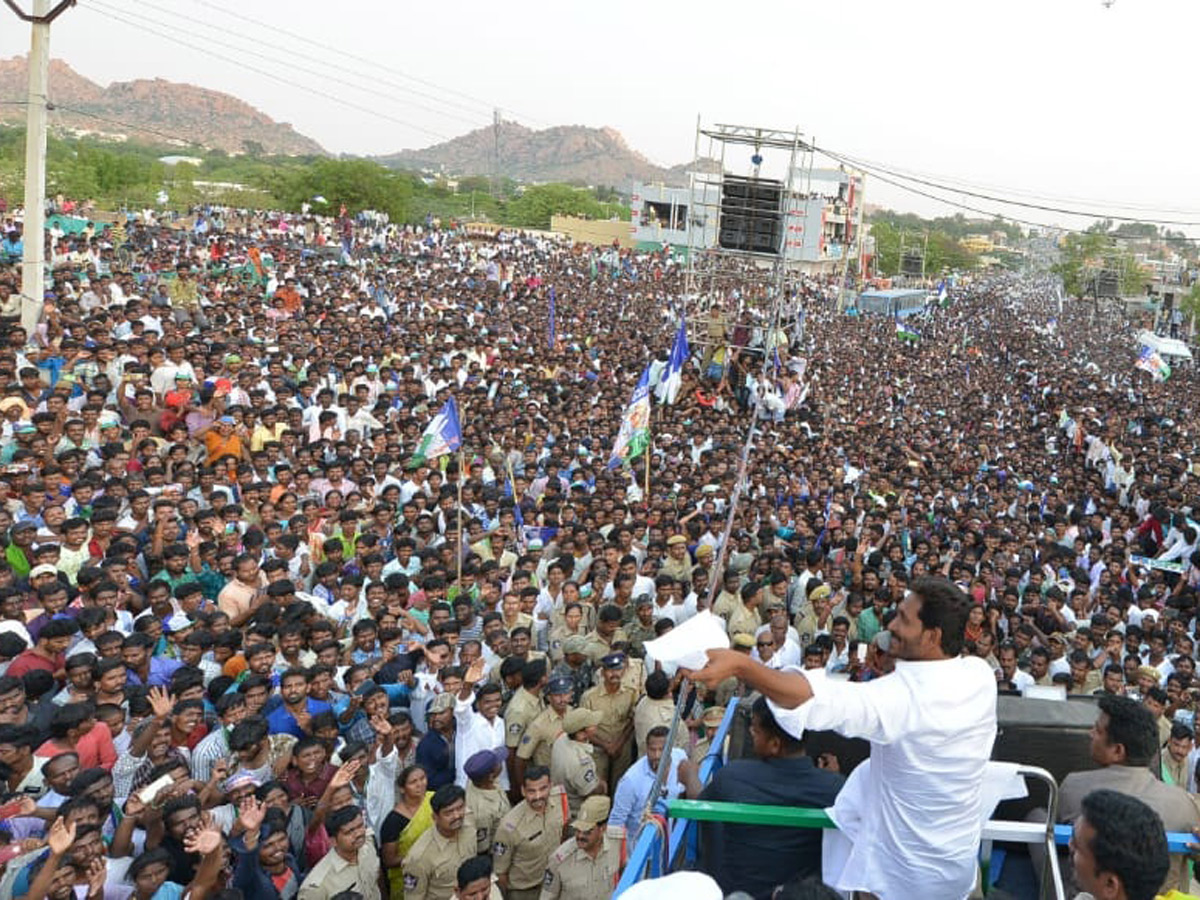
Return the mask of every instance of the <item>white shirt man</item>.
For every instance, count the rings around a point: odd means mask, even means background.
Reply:
[[[624,826],[627,834],[635,835],[641,823],[641,816],[656,782],[656,774],[647,755],[643,755],[621,777],[616,788],[608,821],[609,826]],[[665,784],[666,800],[680,797],[684,789],[678,777],[678,764],[687,758],[687,752],[680,748],[676,747],[671,749],[670,766]],[[666,738],[658,738],[660,745]]]
[[[974,888],[978,848],[985,814],[983,807],[984,774],[996,734],[995,676],[983,659],[959,656],[970,600],[943,578],[917,579],[889,627],[895,672],[862,684],[828,679],[822,670],[774,672],[732,650],[709,651],[709,662],[694,678],[711,687],[728,677],[737,677],[764,693],[780,726],[800,738],[806,729],[829,730],[871,741],[871,757],[851,774],[830,812],[842,838],[839,854],[825,853],[824,881],[839,891],[867,891],[884,900],[913,897],[913,885],[920,884],[920,895],[931,900],[963,900]]]
[[[455,747],[456,783],[463,787],[467,786],[468,780],[464,770],[465,762],[474,754],[482,750],[491,750],[505,746],[506,736],[504,718],[498,715],[489,723],[486,717],[474,710],[471,701],[457,697],[455,703],[455,716],[457,725]],[[503,770],[496,783],[500,788],[507,790],[509,786],[507,770]]]

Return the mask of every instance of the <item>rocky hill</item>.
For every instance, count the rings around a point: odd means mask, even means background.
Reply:
[[[679,185],[686,184],[686,166],[676,166],[669,169],[657,166],[629,147],[616,129],[563,126],[534,130],[513,122],[502,122],[499,129],[500,174],[523,181],[536,182],[581,182],[591,185],[614,186],[624,191],[631,181],[658,181]],[[428,170],[452,176],[492,174],[497,137],[491,126],[475,130],[446,142],[419,150],[408,150],[375,158],[384,165],[411,170]]]
[[[173,144],[183,147],[192,145],[234,153],[255,152],[286,155],[325,154],[323,148],[315,141],[299,133],[289,124],[277,122],[243,101],[225,93],[159,79],[116,82],[104,87],[82,76],[61,60],[52,60],[50,72],[50,99],[56,108],[50,115],[51,130],[77,135],[97,134],[111,139]],[[0,60],[0,101],[25,100],[27,90],[26,57]],[[23,105],[0,104],[0,123],[19,124],[26,117]]]

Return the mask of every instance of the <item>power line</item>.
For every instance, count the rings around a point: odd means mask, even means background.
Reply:
[[[947,190],[959,191],[961,185],[980,190],[991,191],[1014,196],[1052,202],[1081,204],[1085,206],[1095,206],[1102,209],[1112,208],[1148,212],[1200,216],[1200,211],[1192,209],[1182,209],[1116,201],[1048,194],[973,181],[943,174],[931,173],[908,167],[897,166],[858,156],[845,158],[861,161],[859,167],[870,166],[881,169],[889,168],[899,177],[919,176],[945,182]]]
[[[538,118],[456,89],[448,87],[408,73],[370,58],[358,55],[337,47],[337,52],[347,57],[397,76],[471,101],[490,110],[499,105],[517,117],[533,123],[549,126],[553,124]],[[208,0],[193,0],[198,4],[215,9],[225,14],[324,50],[331,49],[329,44],[283,28],[276,23],[270,23],[251,17]]]
[[[183,143],[189,146],[198,147],[202,146],[196,141],[176,135],[169,134],[155,129],[119,120],[78,108],[57,104],[51,106],[52,111],[70,112],[131,130],[154,135],[169,141]]]
[[[1042,229],[1052,229],[1070,234],[1080,235],[1097,234],[1115,241],[1123,238],[1124,236],[1100,232],[1089,232],[1085,230],[1066,228],[1014,217],[997,211],[984,209],[948,199],[911,186],[874,171],[874,167],[858,164],[829,150],[814,146],[814,150],[836,161],[863,170],[879,181],[916,195],[938,202],[951,207],[1024,226]],[[1200,243],[1200,238],[1180,237],[1156,237],[1154,240],[1171,243]]]
[[[216,32],[226,41],[234,39],[273,49],[284,54],[286,59],[277,59],[253,49],[232,46],[227,49],[248,54],[275,64],[283,65],[395,102],[397,97],[374,86],[363,86],[298,63],[286,57],[293,51],[279,44],[261,40],[245,38],[221,26],[147,1],[141,0],[139,7],[147,7]],[[444,100],[393,81],[382,80],[349,67],[323,60],[306,57],[307,61],[333,70],[345,72],[358,78],[370,80],[441,103],[445,103],[467,111],[475,115],[471,118],[459,113],[413,103],[414,107],[433,114],[455,119],[478,127],[480,112],[464,105]],[[171,29],[187,31],[180,26],[147,17],[141,13],[124,11],[128,15]]]
[[[259,67],[231,57],[210,48],[198,45],[152,27],[146,24],[131,20],[109,9],[108,13],[101,13],[95,9],[98,0],[92,0],[92,4],[82,7],[120,22],[142,33],[150,33],[173,42],[292,87],[332,101],[342,106],[419,131],[429,134],[442,140],[450,140],[447,135],[322,90],[284,77],[273,71]]]
[[[820,148],[814,148],[855,167],[870,171],[872,169],[928,187],[988,201],[1040,211],[1089,218],[1105,218],[1119,221],[1188,227],[1200,227],[1200,221],[1156,220],[1149,221],[1144,217],[1132,217],[1108,213],[1074,210],[1068,208],[1038,204],[1002,198],[962,188],[937,183],[930,180],[910,175],[905,175],[879,165],[872,166],[851,157],[833,154]]]

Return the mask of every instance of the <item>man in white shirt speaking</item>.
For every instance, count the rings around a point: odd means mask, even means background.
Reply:
[[[824,871],[824,880],[838,890],[868,892],[883,900],[913,897],[916,885],[923,900],[963,900],[973,888],[983,815],[982,796],[984,773],[996,734],[996,677],[979,658],[960,656],[970,600],[959,588],[944,578],[915,579],[889,627],[895,673],[860,684],[827,679],[823,671],[772,670],[733,650],[709,650],[707,665],[692,677],[711,687],[732,676],[764,694],[781,726],[800,739],[805,729],[830,730],[871,741],[871,758],[853,772],[829,813],[852,846],[840,867]]]

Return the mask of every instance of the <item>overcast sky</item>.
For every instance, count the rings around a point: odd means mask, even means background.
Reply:
[[[760,0],[756,3],[662,0],[583,2],[329,2],[298,0],[81,0],[54,24],[51,53],[96,82],[159,77],[231,92],[338,153],[380,153],[429,145],[491,122],[492,109],[532,127],[563,124],[615,127],[649,159],[668,166],[692,158],[696,119],[790,129],[797,126],[822,146],[944,182],[951,179],[1059,201],[1057,205],[1200,223],[1200,181],[1193,166],[1198,130],[1190,101],[1194,79],[1192,41],[1200,29],[1200,3],[1187,0],[1068,0],[862,0]],[[953,211],[875,180],[868,180],[868,201],[929,213]],[[1080,220],[955,196],[960,202],[1029,219],[1079,225]],[[0,31],[0,55],[26,53],[28,32],[12,17]]]

